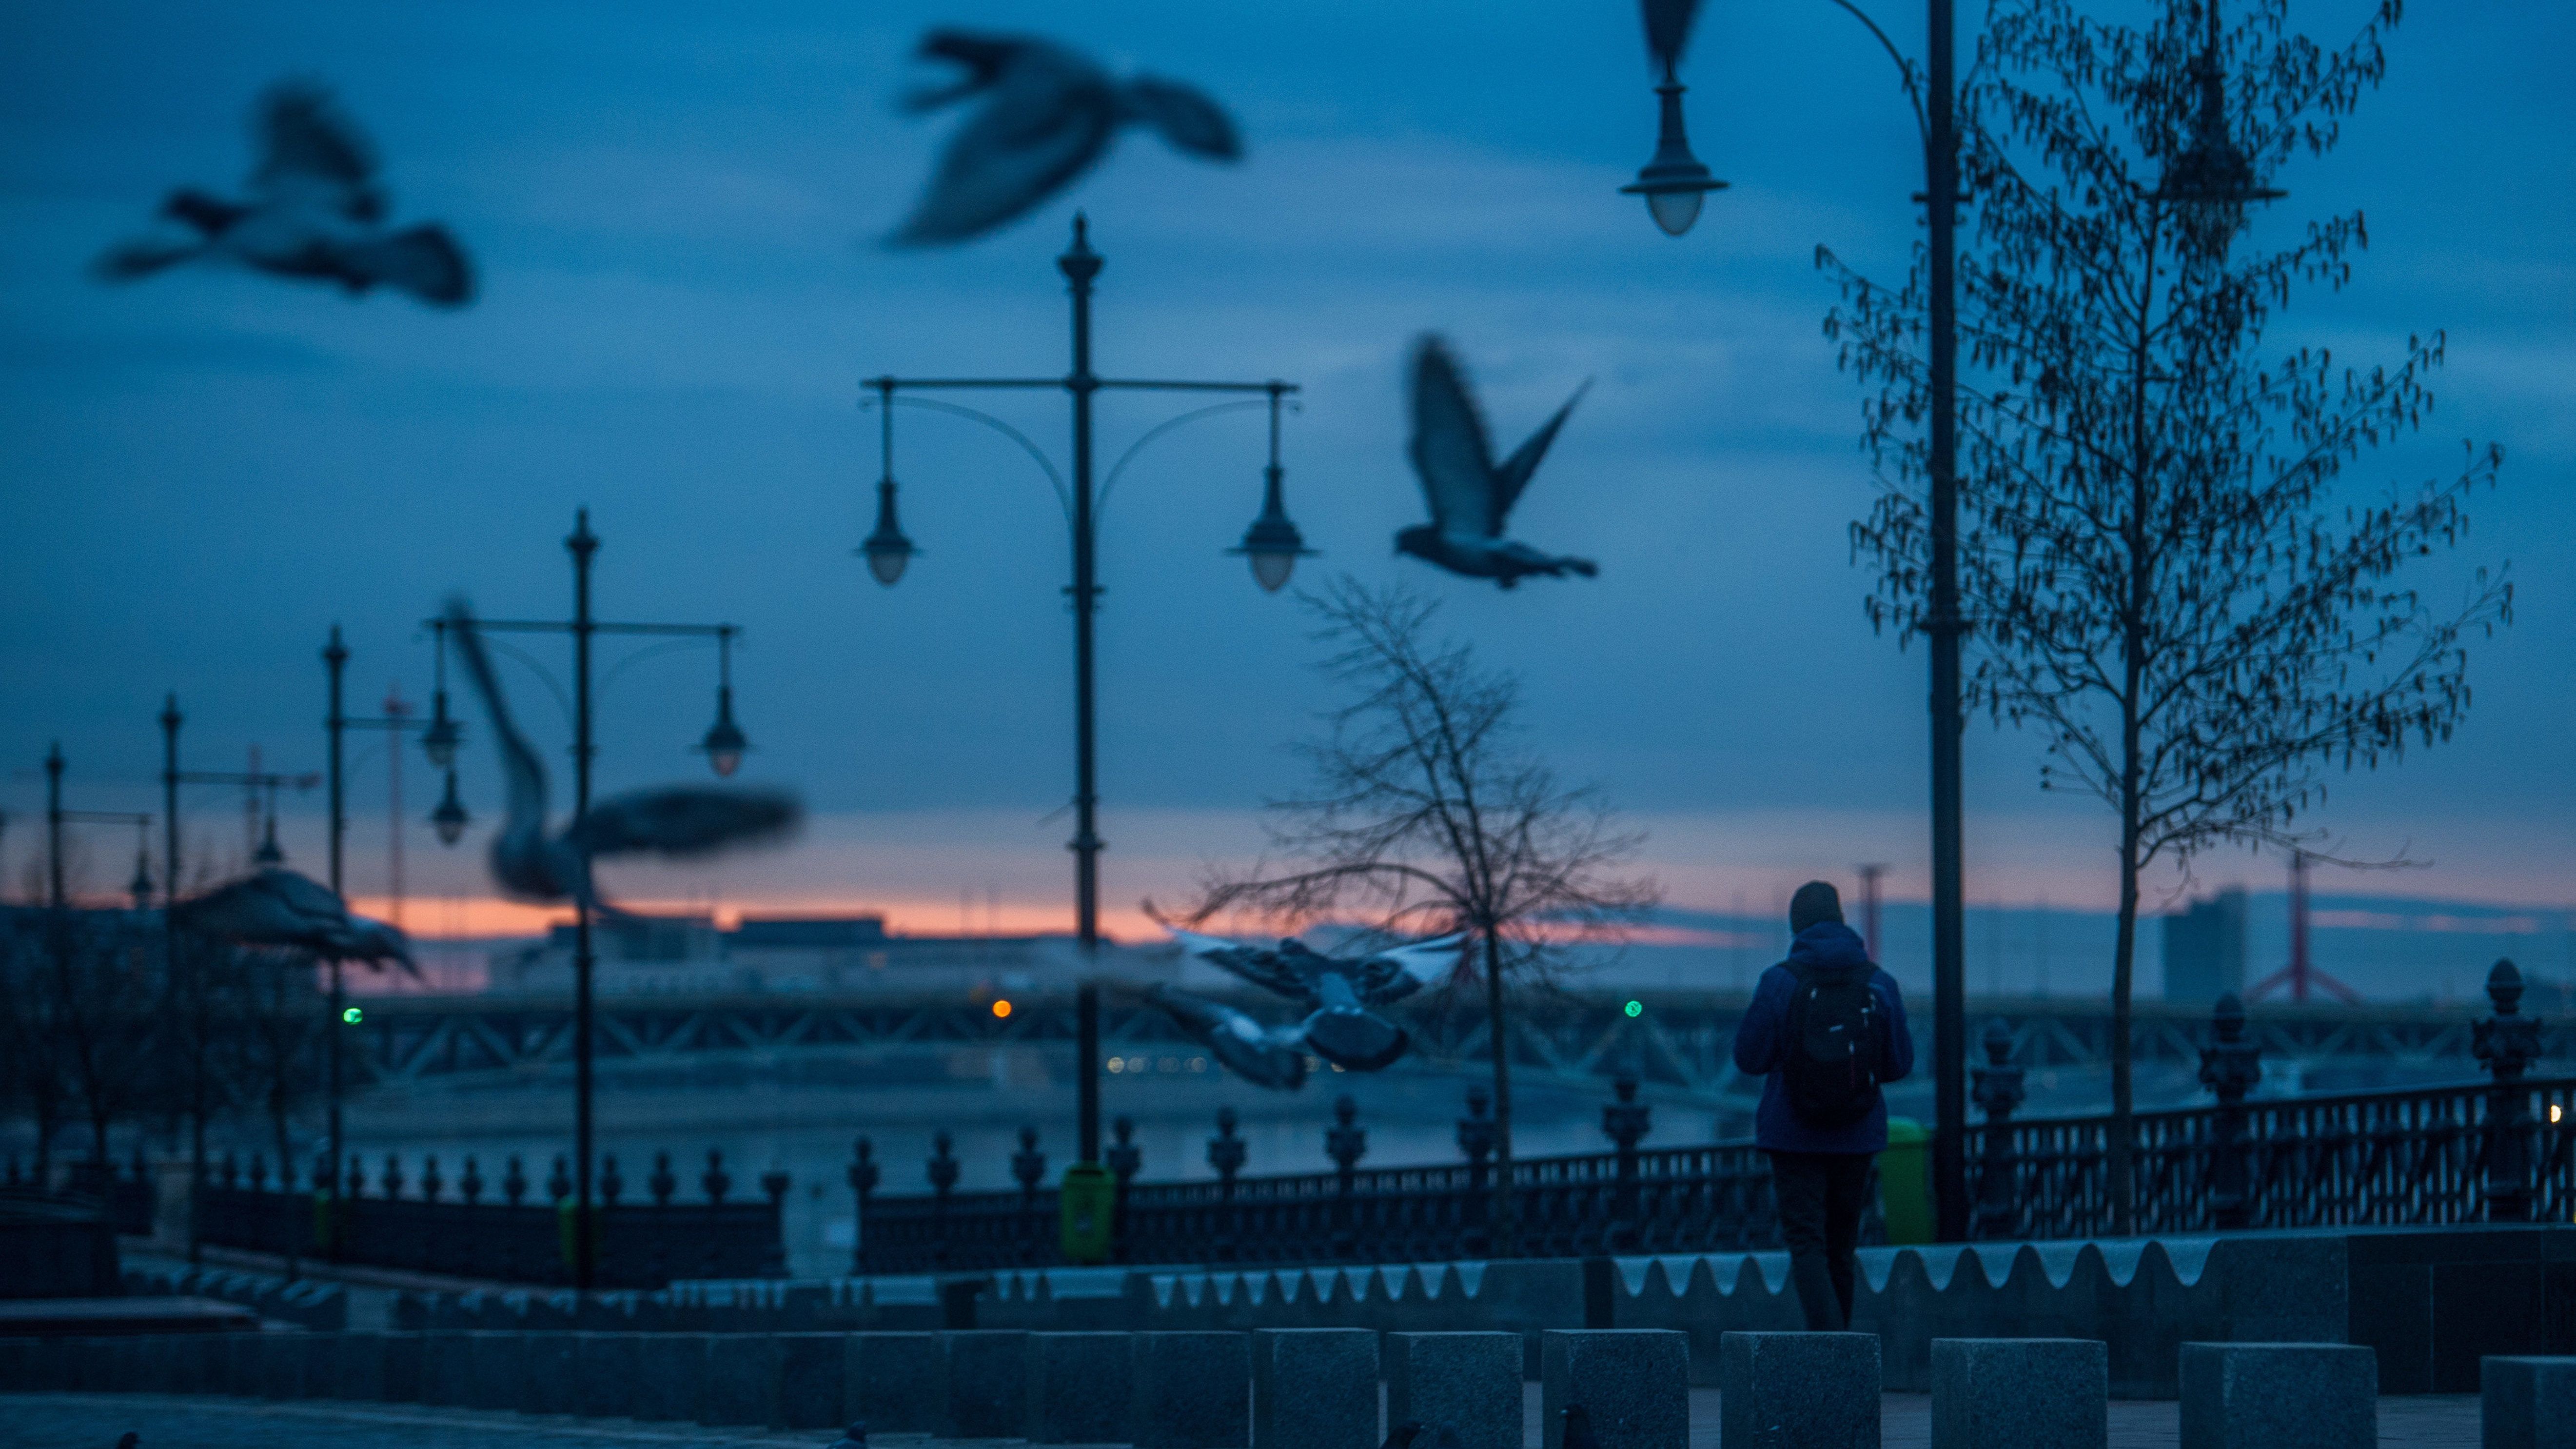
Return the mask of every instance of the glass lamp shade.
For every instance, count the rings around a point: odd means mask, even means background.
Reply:
[[[865,558],[871,574],[883,586],[892,587],[903,576],[911,556],[918,551],[899,526],[896,507],[896,485],[890,475],[879,482],[879,506],[874,529],[857,552]]]
[[[1691,152],[1686,135],[1680,99],[1684,88],[1670,80],[1656,88],[1660,102],[1660,132],[1657,150],[1632,183],[1619,189],[1624,193],[1643,196],[1653,221],[1664,234],[1677,237],[1687,232],[1700,215],[1706,192],[1727,188],[1729,183],[1715,178]]]
[[[444,796],[429,818],[442,846],[453,847],[463,835],[469,820],[469,816],[458,795],[456,776],[451,769],[447,774]]]
[[[455,721],[448,716],[444,691],[436,697],[432,721],[423,732],[421,743],[424,753],[433,767],[444,770],[452,767],[461,738],[461,730]]]
[[[1650,191],[1645,194],[1645,201],[1652,220],[1665,235],[1676,237],[1686,234],[1695,223],[1703,207],[1704,193],[1696,190],[1686,191]]]
[[[1285,512],[1282,486],[1285,471],[1275,465],[1265,469],[1265,500],[1263,510],[1247,530],[1240,545],[1227,551],[1247,558],[1256,581],[1265,592],[1277,592],[1290,581],[1297,558],[1316,552],[1305,547],[1301,533]]]
[[[747,749],[747,738],[734,722],[731,712],[730,687],[719,688],[717,717],[702,740],[700,748],[707,756],[712,769],[718,777],[730,777],[736,772]]]

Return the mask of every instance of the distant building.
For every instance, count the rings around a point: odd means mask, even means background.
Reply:
[[[2206,1007],[2223,994],[2244,992],[2247,974],[2247,895],[2242,887],[2230,886],[2210,897],[2191,901],[2183,912],[2162,916],[2162,956],[2165,1000]]]
[[[839,993],[880,991],[897,996],[950,990],[983,993],[1025,989],[1052,978],[1070,979],[1079,972],[1080,952],[1068,935],[911,936],[889,933],[881,915],[744,917],[732,931],[721,930],[708,915],[606,917],[593,923],[594,987],[604,994],[716,994],[825,991]],[[574,927],[558,924],[544,941],[495,958],[490,989],[510,993],[559,994],[571,990]],[[1150,949],[1141,960],[1135,948],[1103,946],[1122,974],[1168,975],[1173,964],[1169,950]]]

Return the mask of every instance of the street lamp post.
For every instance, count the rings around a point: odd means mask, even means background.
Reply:
[[[379,730],[395,734],[394,749],[399,751],[402,731],[418,729],[428,733],[444,722],[450,732],[444,743],[451,764],[457,739],[455,725],[445,717],[443,687],[437,692],[440,706],[433,721],[426,722],[396,713],[378,717],[350,717],[344,710],[344,679],[349,654],[336,623],[321,654],[326,667],[328,712],[326,716],[328,801],[327,868],[329,889],[345,903],[344,856],[346,834],[344,736],[349,729]],[[345,1169],[343,1125],[344,1051],[341,1032],[348,1026],[343,960],[333,956],[330,961],[327,1069],[328,1095],[327,1154],[329,1181],[326,1189],[329,1234],[325,1249],[335,1257],[339,1248],[340,1200]],[[450,769],[447,800],[441,807],[455,803],[454,776]],[[454,840],[441,822],[441,841],[452,845]],[[457,806],[460,830],[463,807]]]
[[[165,870],[163,897],[166,907],[176,908],[182,889],[180,786],[187,784],[230,785],[273,795],[281,787],[307,791],[321,782],[319,774],[290,775],[266,771],[232,772],[189,771],[181,769],[179,743],[184,717],[171,692],[158,719],[164,736]],[[208,1162],[206,1142],[207,1090],[204,1032],[201,1018],[191,1023],[190,1070],[191,1172],[189,1252],[192,1265],[202,1261],[196,1214],[197,1194],[206,1181]],[[164,910],[165,957],[172,982],[178,982],[181,956],[174,910]],[[190,1011],[203,1011],[202,957],[192,967],[188,978]]]
[[[1063,492],[1071,534],[1075,693],[1075,834],[1068,847],[1075,855],[1076,935],[1087,960],[1098,946],[1098,857],[1105,844],[1097,834],[1095,641],[1097,511],[1100,500],[1130,457],[1161,433],[1196,418],[1241,407],[1267,407],[1270,425],[1262,510],[1233,552],[1246,557],[1261,588],[1274,592],[1288,582],[1296,559],[1311,553],[1284,507],[1279,420],[1283,399],[1299,390],[1294,383],[1108,379],[1094,373],[1091,354],[1091,298],[1104,259],[1088,243],[1086,217],[1076,213],[1071,246],[1055,260],[1070,289],[1071,368],[1061,377],[997,379],[929,379],[882,376],[866,381],[880,407],[883,462],[876,527],[861,548],[874,577],[889,587],[898,580],[915,549],[898,525],[892,461],[892,406],[901,390],[1062,390],[1070,397],[1072,477],[1069,489],[1041,450],[1007,423],[967,407],[915,398],[902,400],[971,418],[1000,430],[1026,450]],[[1148,431],[1113,465],[1097,493],[1094,487],[1093,399],[1103,390],[1259,395],[1186,412]],[[1088,980],[1080,987],[1078,1061],[1079,1162],[1096,1165],[1100,1151],[1098,1087],[1099,1059],[1097,986]]]
[[[717,775],[730,775],[749,744],[732,717],[729,666],[730,644],[741,628],[730,623],[714,625],[606,622],[594,618],[591,595],[592,562],[600,546],[584,507],[577,510],[575,530],[563,541],[573,564],[573,616],[568,620],[480,620],[474,626],[481,631],[565,634],[573,640],[574,793],[573,828],[577,835],[589,810],[595,751],[593,641],[598,634],[716,639],[723,661],[716,720],[698,746]],[[574,968],[576,1101],[574,1271],[576,1289],[585,1293],[593,1287],[597,1247],[592,1213],[594,1112],[594,981],[593,914],[589,900],[576,895]]]
[[[1963,855],[1961,645],[1970,625],[1960,607],[1958,564],[1956,221],[1962,198],[1956,113],[1955,0],[1926,0],[1927,51],[1919,113],[1926,186],[1916,198],[1927,206],[1928,544],[1931,598],[1922,627],[1929,639],[1935,1112],[1932,1165],[1937,1237],[1959,1241],[1968,1233]],[[1698,0],[1646,0],[1649,43],[1662,59],[1660,138],[1656,155],[1623,192],[1643,195],[1659,229],[1678,237],[1696,220],[1704,193],[1724,187],[1688,152],[1675,65]],[[2206,43],[2196,74],[2201,103],[2193,142],[2152,197],[2211,213],[2284,194],[2255,186],[2251,165],[2226,136],[2217,0],[2192,0],[2206,17]],[[1864,24],[1896,62],[1909,97],[1915,94],[1915,70],[1882,29],[1851,0],[1832,0]]]

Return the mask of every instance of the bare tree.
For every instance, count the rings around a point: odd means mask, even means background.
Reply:
[[[53,960],[45,928],[48,912],[32,908],[8,910],[6,940],[0,940],[0,1074],[0,1086],[10,1107],[25,1114],[34,1130],[34,1179],[39,1188],[51,1186],[52,1144],[73,1107],[55,1011],[57,996],[50,984]]]
[[[2230,255],[2246,228],[2245,201],[2297,154],[2323,155],[2361,94],[2380,83],[2398,3],[2387,0],[2351,43],[2333,50],[2287,30],[2285,0],[2246,0],[2231,28],[2202,0],[2169,0],[2137,27],[2080,15],[2071,0],[1999,0],[1961,100],[1974,238],[1961,256],[1961,593],[1979,644],[1970,702],[2045,739],[2044,788],[2089,791],[2118,815],[2118,918],[2113,976],[2111,1191],[2117,1231],[2130,1231],[2134,1212],[2130,1019],[2142,872],[2220,845],[2304,844],[2332,767],[2367,769],[2447,736],[2468,705],[2465,640],[2509,617],[2510,585],[2482,571],[2459,604],[2437,607],[2394,580],[2404,562],[2459,543],[2470,493],[2495,481],[2501,450],[2468,443],[2456,468],[2349,503],[2336,490],[2363,455],[2421,428],[2444,340],[2412,337],[2396,365],[2339,369],[2323,347],[2263,355],[2264,331],[2298,288],[2340,288],[2367,236],[2357,211]],[[1926,623],[1925,376],[1914,355],[1923,267],[1900,290],[1878,287],[1820,251],[1844,293],[1828,324],[1846,365],[1871,386],[1863,440],[1889,486],[1852,538],[1880,570],[1869,617],[1908,633]]]
[[[160,1077],[155,1068],[156,1005],[162,982],[156,931],[147,930],[140,912],[65,909],[49,912],[48,933],[52,969],[40,977],[62,1071],[91,1129],[91,1170],[104,1172],[110,1160],[109,1137],[115,1122],[138,1116],[151,1106]]]
[[[305,952],[235,948],[220,952],[216,978],[219,1001],[212,1011],[209,1043],[224,1094],[244,1106],[256,1103],[271,1129],[283,1190],[292,1192],[299,1176],[291,1135],[296,1114],[323,1089],[323,1033],[327,1028],[328,1001],[319,986],[314,959]],[[286,1272],[291,1278],[296,1272],[295,1234],[289,1234]]]
[[[1289,924],[1360,914],[1386,936],[1467,932],[1485,995],[1493,1082],[1498,1252],[1510,1245],[1511,1039],[1506,988],[1517,980],[1542,978],[1569,941],[1614,934],[1660,899],[1653,881],[1622,874],[1644,837],[1621,827],[1594,787],[1566,787],[1514,733],[1519,684],[1509,673],[1482,669],[1467,645],[1429,637],[1437,606],[1400,586],[1376,592],[1347,577],[1301,601],[1322,623],[1315,638],[1330,651],[1320,669],[1354,697],[1324,716],[1325,735],[1295,747],[1313,770],[1309,791],[1270,803],[1272,845],[1287,861],[1205,880],[1191,917],[1246,910]]]

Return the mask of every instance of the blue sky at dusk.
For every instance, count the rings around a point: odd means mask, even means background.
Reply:
[[[47,742],[63,741],[76,807],[157,810],[161,695],[180,693],[192,767],[320,763],[324,633],[346,629],[356,702],[429,691],[426,618],[449,591],[521,618],[569,607],[562,537],[582,504],[604,540],[596,590],[607,617],[739,622],[738,714],[757,746],[744,776],[797,785],[818,815],[802,844],[705,871],[630,875],[630,894],[740,905],[887,905],[924,930],[954,927],[959,895],[1013,923],[1067,920],[1071,694],[1064,524],[1042,475],[1005,440],[928,412],[897,417],[906,527],[925,552],[891,591],[851,556],[873,509],[877,422],[858,410],[863,375],[1049,375],[1066,365],[1059,251],[1078,203],[1102,252],[1097,364],[1110,375],[1294,379],[1306,390],[1286,433],[1288,505],[1327,569],[1410,582],[1443,600],[1446,624],[1525,679],[1530,740],[1652,830],[1648,863],[1683,907],[1767,906],[1782,883],[1883,859],[1898,897],[1925,890],[1923,660],[1868,629],[1845,530],[1876,487],[1855,445],[1859,397],[1823,337],[1818,244],[1892,277],[1912,240],[1920,155],[1887,58],[1832,4],[1710,0],[1685,75],[1698,153],[1734,184],[1678,242],[1615,191],[1652,150],[1653,102],[1632,4],[801,4],[93,4],[17,10],[0,53],[0,575],[0,806],[10,891],[29,861]],[[2343,293],[2299,296],[2273,337],[2393,360],[2411,331],[2449,330],[2428,434],[2353,474],[2356,493],[2438,472],[2466,436],[2503,442],[2509,461],[2464,547],[2416,575],[2437,601],[2510,560],[2516,621],[2471,656],[2475,706],[2452,743],[2334,786],[2317,821],[2350,851],[2430,862],[2351,889],[2560,908],[2576,902],[2576,167],[2569,8],[2414,5],[2340,152],[2289,168],[2269,229],[2361,205],[2372,244]],[[1119,925],[1139,896],[1184,890],[1198,861],[1257,849],[1256,806],[1298,780],[1285,746],[1324,704],[1305,618],[1226,555],[1259,505],[1260,422],[1248,412],[1184,427],[1139,455],[1106,503],[1101,672],[1106,898]],[[1246,164],[1211,168],[1134,134],[1072,196],[975,245],[923,255],[876,245],[907,208],[951,119],[898,115],[913,40],[933,22],[1041,31],[1218,93],[1245,128]],[[177,183],[237,184],[249,98],[289,72],[327,79],[383,147],[398,216],[445,220],[475,253],[484,295],[459,315],[198,269],[107,290],[82,270]],[[1424,328],[1456,341],[1507,449],[1587,378],[1596,379],[1514,519],[1519,537],[1601,561],[1601,577],[1494,590],[1392,556],[1391,534],[1422,515],[1404,448],[1401,359]],[[1978,724],[1967,735],[1971,898],[2107,905],[2114,885],[2109,812],[2037,790],[2037,742]],[[715,660],[683,650],[619,672],[603,696],[603,788],[699,774]],[[381,890],[386,778],[374,740],[353,755],[356,893]],[[408,837],[415,894],[478,894],[479,851],[441,852],[418,827]],[[239,800],[212,788],[190,796],[201,857],[241,853]],[[1101,406],[1103,463],[1185,403],[1113,397]],[[1062,399],[1003,397],[989,405],[1063,457]],[[98,891],[123,881],[129,836],[85,831],[84,875]],[[551,751],[567,734],[543,684],[515,672],[519,709]],[[288,801],[287,846],[310,864],[320,840],[318,795]],[[499,808],[490,752],[468,748],[462,786],[487,822]],[[2349,35],[2366,6],[2294,4],[2311,34]],[[2278,889],[2279,863],[2222,856],[2202,874]],[[415,753],[404,808],[416,821],[433,796]],[[1889,31],[1918,47],[1921,15],[1886,6]]]

